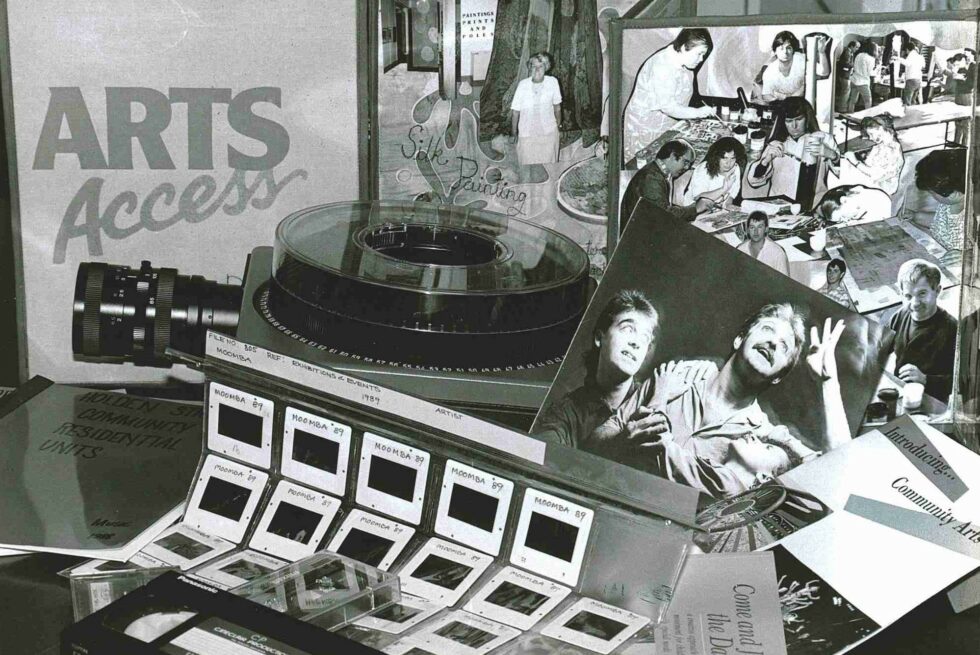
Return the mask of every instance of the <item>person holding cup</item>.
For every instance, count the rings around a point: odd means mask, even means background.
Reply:
[[[937,304],[940,289],[941,271],[936,265],[921,259],[914,259],[904,262],[898,271],[898,283],[903,299],[902,307],[889,318],[888,324],[895,334],[884,346],[895,353],[896,359],[894,372],[905,384],[921,384],[928,395],[945,402],[951,394],[956,343],[957,321]],[[914,386],[909,392],[914,396]]]
[[[766,196],[786,196],[801,204],[803,209],[808,211],[812,208],[815,197],[826,190],[826,179],[828,167],[836,168],[841,158],[835,139],[831,134],[820,130],[813,107],[805,98],[791,97],[782,101],[780,112],[758,160],[749,165],[746,181],[750,187],[758,189],[768,185]]]

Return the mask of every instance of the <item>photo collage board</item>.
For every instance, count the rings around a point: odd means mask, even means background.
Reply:
[[[560,643],[589,643],[587,652],[608,653],[634,639],[664,612],[691,541],[690,530],[637,510],[629,511],[604,504],[578,482],[556,487],[527,470],[507,466],[507,457],[479,455],[476,450],[429,438],[404,426],[400,435],[386,425],[366,424],[321,395],[298,396],[270,375],[259,388],[221,367],[209,374],[204,451],[182,520],[169,528],[124,565],[143,568],[176,567],[209,584],[231,590],[319,551],[335,553],[400,576],[402,599],[344,628],[346,636],[390,653],[411,645],[438,654],[485,653],[516,638],[541,634]],[[627,566],[644,571],[638,591],[630,590],[629,573],[604,571],[601,534],[623,533],[628,528],[644,544],[656,544],[662,556],[653,562],[633,562]],[[303,592],[269,594],[268,604],[279,611],[300,613],[310,608],[290,607],[290,602],[308,603],[320,580],[305,579]],[[75,572],[118,570],[119,563],[93,560],[76,567]],[[343,582],[343,577],[325,576],[323,596]],[[626,576],[614,590],[606,587],[609,576]]]
[[[954,371],[961,309],[964,266],[974,163],[967,155],[974,136],[973,108],[976,98],[977,17],[975,11],[861,16],[720,18],[617,21],[612,26],[612,76],[609,178],[610,243],[619,239],[637,207],[649,207],[694,226],[768,266],[763,277],[784,276],[900,333],[917,310],[902,289],[922,281],[936,297],[929,308],[945,322],[946,338],[933,369],[921,377],[942,376],[942,383],[900,372],[904,362],[889,362],[883,385],[901,390],[909,380],[925,384],[939,415],[972,392]]]
[[[621,231],[641,196],[737,247],[749,239],[746,217],[753,211],[766,212],[770,237],[782,242],[791,278],[818,289],[830,257],[846,261],[843,289],[832,294],[864,314],[896,304],[900,298],[879,288],[896,284],[891,277],[906,258],[922,258],[941,266],[944,288],[958,285],[967,194],[966,157],[976,83],[976,15],[972,12],[928,15],[877,15],[871,23],[864,16],[799,19],[701,19],[697,27],[676,21],[627,20],[613,23],[613,151],[619,154],[610,159],[610,184],[619,200],[608,209]],[[692,151],[675,171],[663,172],[655,162],[669,141],[683,152]],[[652,194],[664,177],[670,183],[662,198]]]
[[[608,132],[609,29],[612,21],[626,15],[636,0],[589,0],[502,2],[495,0],[456,0],[454,24],[438,18],[452,3],[435,0],[379,0],[378,72],[375,89],[378,135],[374,180],[379,200],[412,200],[485,209],[559,231],[580,245],[590,257],[592,274],[599,278],[606,263],[607,168],[605,155]],[[455,52],[456,68],[444,56],[445,52]]]
[[[458,0],[452,24],[432,18],[453,3],[388,0],[379,3],[379,62],[373,86],[379,128],[372,173],[378,199],[409,200],[484,208],[555,230],[582,246],[590,257],[592,277],[601,279],[632,211],[641,199],[715,236],[798,283],[882,324],[901,323],[904,297],[899,279],[913,260],[937,276],[939,314],[953,322],[980,308],[980,303],[962,298],[964,254],[974,166],[966,157],[974,132],[970,109],[976,98],[977,14],[971,10],[814,16],[643,18],[654,13],[648,2],[593,0],[500,3],[493,0]],[[951,412],[951,401],[975,407],[980,385],[971,382],[973,357],[960,357],[962,371],[924,391]],[[900,391],[906,381],[891,363],[885,385]],[[957,359],[958,330],[944,348],[943,361]],[[663,171],[658,153],[677,170]],[[682,13],[666,7],[659,15]],[[881,425],[888,416],[872,416]]]

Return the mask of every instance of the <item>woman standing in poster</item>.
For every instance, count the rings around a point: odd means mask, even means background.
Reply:
[[[672,43],[653,54],[642,65],[636,78],[633,91],[626,105],[624,120],[624,160],[628,162],[642,149],[679,121],[715,116],[715,109],[709,106],[691,107],[690,103],[694,92],[694,72],[709,54],[713,44],[708,30],[701,28],[686,28],[681,30]]]
[[[516,143],[518,159],[521,166],[552,163],[558,161],[559,144],[559,129],[561,122],[561,107],[562,97],[557,79],[545,73],[552,68],[552,59],[550,54],[544,51],[533,54],[528,60],[530,76],[520,81],[511,104],[512,116],[512,143]]]

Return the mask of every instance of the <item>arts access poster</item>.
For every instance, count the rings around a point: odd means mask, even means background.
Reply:
[[[272,245],[275,225],[289,213],[315,204],[356,199],[358,178],[356,3],[352,1],[285,0],[272,5],[256,0],[216,4],[198,0],[120,0],[110,3],[74,3],[63,0],[15,0],[7,4],[20,234],[29,371],[63,382],[100,380],[127,381],[159,379],[172,370],[74,362],[71,351],[71,307],[78,264],[90,260],[139,267],[142,260],[224,283],[240,283],[248,253],[256,246]]]

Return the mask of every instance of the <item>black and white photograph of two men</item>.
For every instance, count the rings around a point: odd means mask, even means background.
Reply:
[[[848,309],[647,203],[640,204],[577,333],[531,432],[541,439],[590,452],[696,488],[715,497],[731,497],[772,479],[790,468],[850,441],[858,432],[888,354],[890,330]]]

